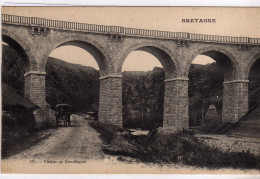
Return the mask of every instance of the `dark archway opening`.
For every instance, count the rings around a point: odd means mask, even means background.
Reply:
[[[231,81],[236,79],[237,75],[236,69],[233,63],[230,58],[226,55],[220,52],[214,51],[207,51],[202,53],[200,57],[203,58],[206,56],[211,59],[211,63],[203,64],[192,64],[189,71],[189,122],[190,126],[203,131],[204,132],[209,132],[216,126],[222,122],[223,95],[223,81]]]
[[[123,91],[123,126],[127,128],[138,128],[147,129],[151,130],[160,127],[162,127],[163,123],[164,97],[164,92],[165,88],[164,81],[167,78],[172,78],[176,72],[173,66],[173,62],[169,56],[169,55],[160,49],[153,47],[148,46],[146,47],[139,48],[130,53],[126,59],[123,65],[123,83],[122,81],[123,88],[122,93]]]
[[[252,66],[249,73],[249,87],[248,91],[249,93],[249,111],[251,110],[260,104],[260,71],[260,59],[258,59]]]
[[[188,90],[189,102],[189,122],[190,126],[200,126],[204,125],[209,120],[216,120],[221,121],[222,107],[223,99],[222,101],[223,95],[223,84],[224,78],[220,66],[211,57],[206,60],[211,60],[210,63],[205,64],[197,63],[193,63],[190,68],[189,73],[189,86]],[[205,56],[199,56],[198,60],[205,58]],[[208,119],[210,118],[216,118],[214,119]]]
[[[11,38],[7,36],[2,36],[2,41],[3,39],[2,46],[2,83],[6,84],[13,87],[14,88],[22,95],[24,95],[24,75],[29,69],[29,59],[23,48],[16,41]]]

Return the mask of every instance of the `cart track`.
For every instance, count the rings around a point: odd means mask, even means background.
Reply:
[[[8,157],[8,159],[35,159],[39,160],[44,159],[44,160],[63,159],[63,160],[68,159],[81,159],[79,160],[88,159],[100,159],[104,158],[104,154],[101,149],[102,142],[99,137],[99,134],[95,130],[91,128],[87,122],[82,116],[76,115],[71,115],[71,127],[60,127],[56,130],[52,132],[49,138],[43,140],[37,144],[15,155]]]

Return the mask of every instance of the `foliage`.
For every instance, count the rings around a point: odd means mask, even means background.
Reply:
[[[260,158],[255,156],[248,152],[223,152],[216,148],[210,147],[191,134],[187,133],[168,134],[158,133],[154,135],[143,135],[137,136],[131,135],[129,131],[116,127],[118,126],[108,125],[97,121],[93,121],[89,124],[101,134],[101,138],[105,141],[106,145],[103,146],[103,151],[108,154],[112,155],[132,157],[139,161],[147,163],[170,164],[174,164],[179,163],[198,167],[217,168],[232,167],[234,168],[249,169],[253,168],[260,169]]]
[[[159,127],[162,123],[163,114],[164,92],[164,74],[163,69],[159,68],[154,68],[153,71],[143,72],[123,72],[123,106],[124,126],[127,127],[136,128],[140,127],[149,129]]]
[[[219,66],[215,63],[211,63],[211,64],[204,65],[192,64],[190,68],[189,75],[189,115],[190,123],[191,125],[195,125],[201,122],[201,120],[205,115],[209,106],[212,104],[215,105],[219,115],[222,111],[223,84],[224,78],[221,70]]]

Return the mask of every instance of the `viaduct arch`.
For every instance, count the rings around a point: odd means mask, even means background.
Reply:
[[[260,58],[260,50],[259,53],[251,58],[249,61],[248,65],[245,67],[245,71],[246,77],[247,79],[249,75],[251,69],[255,62],[256,63]]]
[[[101,76],[105,74],[109,67],[109,61],[111,61],[111,59],[107,52],[104,49],[99,43],[89,38],[85,37],[84,38],[73,35],[74,36],[68,36],[64,37],[61,39],[56,39],[58,40],[54,42],[49,50],[45,55],[44,53],[43,60],[44,64],[42,65],[45,67],[49,56],[52,51],[57,48],[60,47],[68,45],[76,46],[81,48],[85,50],[91,54],[93,56],[97,63],[99,67],[101,72]]]
[[[220,47],[209,46],[207,47],[201,48],[191,55],[188,61],[189,63],[188,69],[190,67],[191,63],[197,55],[205,55],[215,60],[220,67],[222,71],[224,78],[223,87],[223,94],[222,117],[222,122],[234,122],[238,120],[247,113],[248,109],[248,81],[242,79],[242,73],[239,61],[232,53],[232,51],[228,51]],[[230,111],[234,111],[231,114]]]
[[[188,105],[188,100],[185,96],[187,91],[177,90],[180,88],[187,86],[187,79],[179,78],[177,77],[181,76],[181,71],[180,66],[177,60],[176,55],[173,54],[171,50],[165,46],[149,42],[143,42],[141,43],[135,44],[129,47],[123,54],[121,58],[119,67],[121,72],[121,70],[124,62],[126,58],[131,52],[136,51],[144,51],[153,55],[159,60],[162,65],[165,72],[165,81],[164,100],[163,123],[163,128],[171,131],[175,132],[179,129],[188,129],[188,110],[183,110],[184,108],[179,108],[179,104]],[[185,93],[182,97],[179,93]],[[188,109],[186,105],[185,109]],[[181,118],[183,120],[178,120]]]

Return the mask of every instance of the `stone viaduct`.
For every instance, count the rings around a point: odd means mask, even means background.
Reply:
[[[55,48],[66,45],[72,45],[80,47],[86,50],[94,57],[98,64],[100,69],[100,88],[99,111],[99,120],[104,122],[111,123],[122,126],[122,75],[121,70],[125,59],[132,51],[139,50],[145,51],[155,56],[161,63],[165,71],[164,117],[163,122],[163,129],[170,132],[176,132],[183,129],[188,129],[188,74],[191,63],[196,56],[201,54],[206,55],[212,58],[219,64],[222,69],[224,77],[223,105],[222,116],[222,122],[235,122],[248,112],[248,78],[250,69],[256,60],[260,59],[260,39],[256,38],[209,35],[180,32],[171,32],[120,27],[88,24],[52,20],[41,18],[16,16],[12,15],[2,14],[2,40],[17,50],[28,64],[25,75],[25,97],[40,107],[45,116],[45,120],[48,119],[48,110],[46,109],[45,92],[45,67],[49,55]]]

